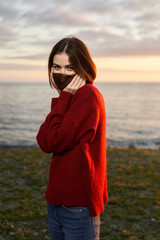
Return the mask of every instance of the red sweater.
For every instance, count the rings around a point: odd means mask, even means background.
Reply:
[[[90,211],[91,216],[96,216],[104,211],[104,204],[108,202],[106,166],[106,115],[104,99],[102,95],[96,87],[92,84],[86,84],[77,90],[74,95],[65,91],[61,91],[60,96],[52,99],[51,111],[46,118],[44,123],[41,126],[37,135],[37,141],[42,151],[53,154],[50,166],[49,177],[49,181],[45,196],[47,201],[51,204],[73,206],[88,206]]]

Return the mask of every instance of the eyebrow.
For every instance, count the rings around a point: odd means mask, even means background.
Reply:
[[[65,67],[69,67],[74,65],[72,64],[68,64],[70,65],[66,65]],[[55,63],[52,64],[55,65],[59,67],[61,67],[61,66]]]

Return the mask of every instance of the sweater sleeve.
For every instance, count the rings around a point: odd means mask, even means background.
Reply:
[[[107,182],[107,177],[106,173],[107,169],[106,164],[107,159],[106,150],[107,150],[106,143],[106,117],[105,106],[103,102],[101,104],[101,124],[99,134],[95,139],[94,141],[90,142],[87,140],[89,136],[88,135],[87,137],[88,133],[84,136],[81,138],[80,142],[81,150],[83,175],[82,180],[84,188],[84,193],[86,197],[91,216],[96,216],[100,214],[100,213],[104,211],[104,204],[108,202],[108,195],[106,186]]]
[[[49,153],[53,152],[51,148],[50,150],[50,144],[48,144],[48,138],[52,133],[49,131],[51,119],[53,118],[53,114],[54,116],[54,120],[53,120],[58,126],[62,123],[63,117],[67,109],[73,95],[70,93],[65,91],[61,91],[59,98],[52,98],[51,107],[51,111],[47,116],[44,122],[40,127],[40,128],[36,137],[38,143],[42,151]]]
[[[72,149],[74,145],[80,142],[80,138],[86,134],[88,141],[92,141],[94,137],[98,123],[99,116],[97,104],[98,104],[97,98],[91,89],[83,86],[83,91],[78,91],[74,96],[70,93],[62,91],[56,104],[49,114],[46,118],[45,122],[41,125],[40,129],[37,135],[37,141],[41,149],[45,152],[49,153],[53,152],[58,154]],[[74,97],[72,104],[70,104],[71,100]]]
[[[108,198],[106,190],[106,184],[107,180],[106,173],[106,157],[104,151],[106,151],[106,147],[104,144],[103,148],[104,147],[103,153],[100,153],[101,149],[96,149],[99,153],[95,154],[95,146],[93,143],[88,144],[90,143],[84,142],[86,143],[81,143],[82,158],[83,178],[82,180],[84,188],[84,193],[86,197],[91,216],[97,216],[102,212],[104,211],[104,204],[108,202]]]

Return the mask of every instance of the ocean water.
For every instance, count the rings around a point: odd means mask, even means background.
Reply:
[[[131,147],[160,149],[160,83],[113,83],[95,82],[94,86],[98,88],[103,95],[105,101],[107,121],[107,147]],[[49,86],[48,82],[44,83],[0,83],[0,147],[26,147],[36,146],[36,135],[40,126],[49,112],[52,97],[58,97],[58,93]]]

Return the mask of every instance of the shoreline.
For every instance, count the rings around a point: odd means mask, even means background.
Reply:
[[[125,147],[117,146],[107,146],[107,149],[128,149],[143,150],[160,150],[160,146],[159,148],[147,147],[143,147],[129,146]],[[39,146],[37,145],[19,146],[20,145],[0,145],[0,149],[9,149],[7,150],[16,149],[30,149],[39,148]]]

